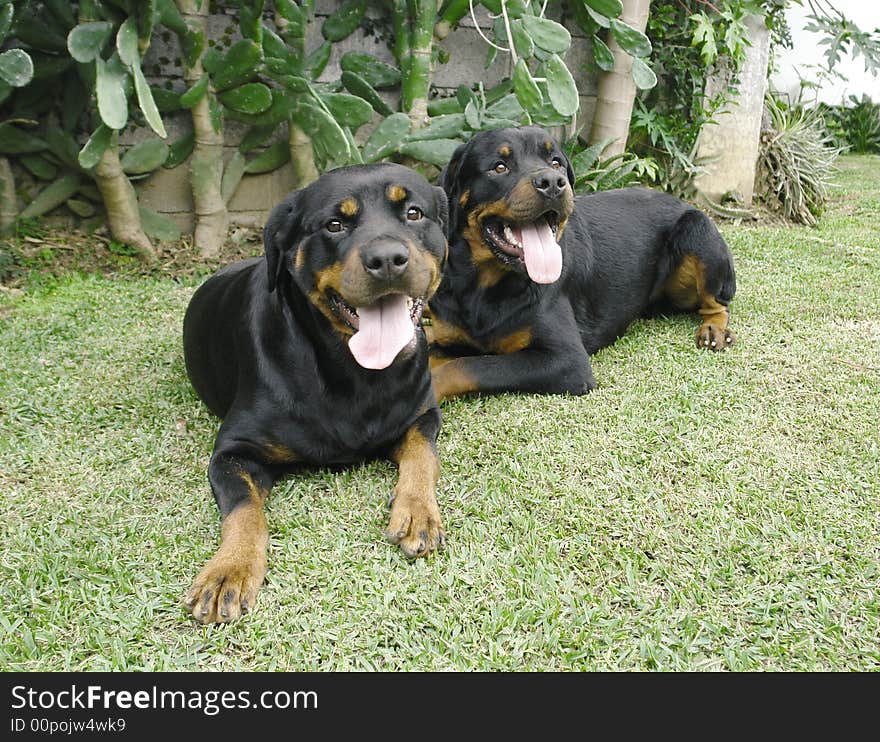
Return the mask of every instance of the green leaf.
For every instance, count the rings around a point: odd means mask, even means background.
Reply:
[[[323,72],[329,60],[332,48],[332,45],[328,42],[324,42],[306,57],[303,65],[304,69],[312,80],[317,79]]]
[[[191,69],[196,66],[197,62],[205,50],[205,33],[200,30],[192,30],[180,36],[183,55],[183,61],[186,68]],[[203,67],[207,72],[207,66]],[[216,50],[211,49],[212,52]]]
[[[332,42],[337,42],[347,37],[357,29],[364,17],[366,8],[366,0],[346,0],[337,10],[325,20],[322,26],[322,34],[325,39]]]
[[[268,110],[272,103],[272,97],[270,89],[262,83],[247,83],[222,93],[218,95],[220,102],[226,107],[236,111],[251,114],[258,114]]]
[[[162,139],[154,138],[139,143],[129,148],[121,158],[122,169],[126,174],[134,175],[152,172],[162,166],[167,160],[169,153],[169,147]]]
[[[457,137],[462,135],[466,125],[465,116],[460,113],[452,113],[454,114],[443,115],[432,118],[428,126],[416,130],[409,134],[406,141],[415,141]]]
[[[17,154],[30,153],[42,151],[48,148],[47,142],[40,138],[19,129],[9,122],[0,123],[0,154]]]
[[[76,25],[67,36],[67,48],[71,55],[77,62],[86,63],[98,58],[113,30],[113,25],[106,21],[99,21]]]
[[[575,0],[582,2],[597,13],[610,19],[619,17],[623,11],[623,6],[621,0]]]
[[[188,33],[188,29],[178,9],[174,0],[156,0],[156,8],[160,22],[167,27],[180,36],[182,36]]]
[[[225,54],[220,68],[212,74],[215,91],[220,92],[227,89],[250,81],[259,74],[262,60],[262,47],[250,39],[242,39],[234,44]]]
[[[511,22],[511,32],[516,52],[520,57],[529,58],[533,56],[535,48],[535,44],[531,36],[525,27],[522,19],[518,19]]]
[[[544,64],[544,68],[548,94],[553,107],[561,116],[570,117],[577,113],[579,106],[579,99],[577,87],[571,74],[560,57],[554,54],[550,56]]]
[[[87,201],[71,198],[66,201],[65,204],[74,214],[82,218],[87,218],[95,215],[96,211],[94,205]]]
[[[220,71],[224,64],[224,56],[215,46],[206,50],[202,58],[202,64],[204,71],[212,75],[214,75]]]
[[[372,133],[361,149],[365,162],[375,162],[395,152],[410,130],[411,123],[408,116],[404,113],[394,113],[383,120]]]
[[[51,127],[46,129],[44,135],[50,151],[56,158],[73,170],[79,169],[78,154],[80,147],[72,135],[68,132],[56,127]]]
[[[194,148],[195,140],[194,132],[190,130],[169,146],[169,153],[162,167],[168,169],[173,169],[183,163],[191,154]]]
[[[632,73],[633,80],[637,88],[641,90],[645,90],[653,88],[657,83],[657,79],[656,75],[649,65],[639,58],[633,58]]]
[[[349,127],[355,130],[372,120],[374,111],[371,105],[360,97],[343,93],[335,93],[327,96],[323,99],[328,109],[333,116],[341,125]]]
[[[263,113],[254,115],[241,113],[229,110],[227,115],[233,119],[254,126],[269,126],[274,127],[283,122],[288,120],[297,103],[297,97],[281,90],[276,89],[272,91],[273,102],[269,109]]]
[[[247,162],[243,172],[250,174],[259,174],[273,171],[285,164],[290,160],[290,149],[287,140],[279,140],[267,148],[261,153]]]
[[[397,150],[402,154],[442,168],[449,162],[454,152],[462,142],[454,139],[438,139],[423,141],[404,141]]]
[[[225,165],[221,182],[221,196],[225,204],[228,204],[233,196],[242,178],[246,164],[245,156],[240,151],[236,151]]]
[[[11,2],[0,8],[0,45],[2,45],[6,38],[10,30],[14,14],[14,8]]]
[[[19,218],[26,219],[44,215],[63,204],[77,192],[80,180],[77,174],[68,174],[59,178],[42,190],[26,208],[21,211]]]
[[[261,145],[274,133],[276,127],[272,126],[251,126],[244,135],[238,147],[238,151],[244,154]]]
[[[90,138],[79,152],[78,157],[78,161],[81,167],[85,169],[91,169],[97,165],[110,143],[114,131],[102,122],[92,134]]]
[[[133,17],[129,17],[121,25],[117,33],[116,42],[117,50],[120,58],[125,65],[131,68],[140,64],[140,56],[138,50],[138,33],[136,21]]]
[[[0,78],[12,87],[22,87],[26,85],[33,79],[34,71],[33,63],[30,56],[24,51],[20,49],[12,49],[0,54]]]
[[[610,49],[597,35],[593,35],[592,40],[594,58],[597,65],[600,69],[606,72],[612,71],[614,67],[614,59],[613,54]]]
[[[135,65],[132,69],[134,79],[136,96],[141,110],[145,119],[154,132],[163,138],[167,137],[167,133],[164,126],[161,116],[151,93],[149,85],[139,65]]]
[[[120,130],[126,126],[128,119],[128,109],[126,93],[126,84],[127,71],[116,53],[106,63],[101,57],[95,58],[96,70],[96,90],[99,114],[103,122],[113,129]]]
[[[30,172],[36,177],[42,180],[53,180],[57,175],[58,167],[40,154],[26,154],[18,156],[18,161]]]
[[[139,212],[142,229],[147,236],[158,241],[163,241],[174,242],[179,240],[181,236],[181,230],[172,219],[164,215],[142,206],[139,206]]]
[[[393,112],[391,108],[365,80],[355,73],[346,71],[341,73],[341,80],[344,87],[351,93],[367,101],[373,108],[377,112],[383,116],[390,116]]]
[[[182,108],[190,109],[196,105],[204,96],[207,92],[209,87],[209,75],[205,73],[202,77],[180,96],[180,104]]]
[[[348,139],[339,124],[324,110],[305,102],[300,101],[295,108],[291,118],[312,140],[316,156],[341,165],[347,163],[352,154]]]
[[[530,72],[527,64],[524,59],[520,58],[517,62],[513,76],[514,92],[517,100],[524,110],[529,110],[540,107],[543,103],[543,97],[541,91]]]
[[[455,95],[443,98],[437,98],[428,102],[428,112],[429,116],[433,117],[437,116],[463,112],[463,107]]]
[[[59,57],[35,53],[30,55],[34,64],[34,80],[39,80],[44,79],[58,75],[75,64],[74,60],[70,56]]]
[[[286,20],[291,23],[303,23],[303,15],[302,11],[296,3],[291,0],[275,0],[276,11]]]
[[[399,70],[370,54],[352,51],[343,55],[340,61],[341,70],[356,73],[373,87],[379,89],[393,87],[399,85],[401,81],[401,74]]]
[[[475,98],[465,106],[464,115],[467,124],[471,129],[478,130],[481,128],[481,112],[476,100]]]
[[[182,108],[180,101],[181,95],[171,90],[161,87],[150,86],[150,91],[160,113],[167,113],[176,111]]]
[[[609,138],[588,147],[571,158],[570,162],[575,173],[576,181],[586,177],[586,175],[597,161],[602,151],[615,139]]]
[[[611,32],[614,37],[623,50],[632,56],[637,58],[649,56],[652,50],[651,42],[645,34],[630,26],[616,19],[611,19]]]
[[[549,19],[526,15],[521,19],[525,30],[532,39],[535,45],[550,53],[560,54],[568,50],[571,44],[571,35],[562,25]]]

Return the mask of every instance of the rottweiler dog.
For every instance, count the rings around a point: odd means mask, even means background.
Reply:
[[[639,187],[573,196],[574,171],[559,145],[543,128],[533,126],[482,132],[454,152],[439,181],[449,197],[450,217],[449,258],[441,283],[429,304],[432,373],[437,400],[471,392],[585,393],[596,387],[589,356],[616,340],[637,317],[662,312],[697,312],[703,319],[695,334],[697,347],[721,351],[733,345],[736,336],[728,329],[728,305],[736,289],[731,252],[711,220],[699,210],[670,195]]]
[[[388,457],[400,467],[385,535],[409,557],[425,556],[444,542],[444,532],[435,493],[439,469],[435,443],[442,419],[432,391],[426,339],[420,325],[423,307],[438,285],[446,257],[448,205],[444,191],[410,169],[393,163],[336,168],[275,206],[263,230],[265,256],[234,263],[211,277],[195,291],[184,317],[183,338],[186,367],[191,383],[210,411],[222,419],[207,473],[223,521],[220,548],[198,575],[184,599],[187,609],[201,622],[226,622],[250,611],[265,575],[268,534],[263,504],[273,483],[302,464],[340,466],[375,457]]]

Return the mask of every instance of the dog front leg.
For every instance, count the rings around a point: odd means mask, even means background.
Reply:
[[[393,543],[398,545],[407,557],[423,557],[444,544],[445,536],[435,492],[439,474],[439,463],[436,448],[436,441],[440,425],[440,411],[435,407],[419,418],[407,432],[401,442],[392,453],[391,457],[399,466],[399,479],[391,499],[391,512],[385,535]]]
[[[214,556],[209,560],[194,581],[185,598],[185,606],[197,620],[203,623],[219,623],[234,620],[252,608],[266,572],[266,557],[268,542],[268,532],[263,506],[274,479],[271,473],[261,464],[251,459],[214,450],[209,467],[209,477],[215,498],[222,515],[221,544]]]
[[[558,353],[530,348],[508,354],[494,355],[466,356],[449,360],[442,358],[432,362],[432,379],[435,395],[438,401],[469,393],[525,392],[525,393],[582,395],[593,389],[596,385],[589,358],[580,346],[570,352]]]

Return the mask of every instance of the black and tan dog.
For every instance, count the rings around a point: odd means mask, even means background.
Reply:
[[[573,197],[573,169],[557,143],[539,126],[482,132],[457,150],[439,178],[449,198],[451,227],[448,263],[440,287],[429,303],[432,372],[437,400],[471,392],[585,393],[596,386],[589,356],[617,339],[637,317],[659,311],[696,311],[703,317],[695,338],[699,347],[723,351],[736,340],[728,326],[728,304],[736,289],[731,253],[709,217],[675,197],[643,188],[628,188]]]
[[[186,606],[201,622],[224,622],[250,610],[266,573],[267,527],[262,505],[273,483],[300,464],[340,465],[380,456],[390,457],[400,468],[386,535],[410,557],[424,556],[442,544],[444,533],[435,493],[438,470],[436,441],[441,419],[432,391],[425,336],[421,329],[422,307],[438,285],[446,255],[447,200],[443,191],[404,166],[385,164],[341,168],[330,172],[275,207],[264,229],[265,257],[237,262],[208,279],[194,294],[184,320],[184,348],[187,371],[194,388],[212,412],[223,418],[207,474],[223,518],[221,546],[196,578],[185,599]]]

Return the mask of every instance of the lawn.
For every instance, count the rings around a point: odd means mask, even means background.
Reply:
[[[731,320],[740,342],[724,355],[693,347],[693,317],[639,321],[622,340],[593,357],[599,389],[586,397],[501,396],[455,400],[444,405],[439,492],[448,540],[443,552],[411,563],[381,537],[396,468],[382,461],[337,471],[318,469],[279,482],[266,506],[271,535],[268,576],[254,612],[230,626],[196,625],[179,604],[185,589],[219,542],[219,518],[205,476],[217,424],[195,396],[185,376],[180,339],[183,312],[201,277],[33,271],[0,295],[0,471],[2,574],[0,582],[0,670],[730,670],[880,670],[880,231],[880,157],[843,157],[838,188],[818,229],[721,225],[735,257],[739,286]]]

